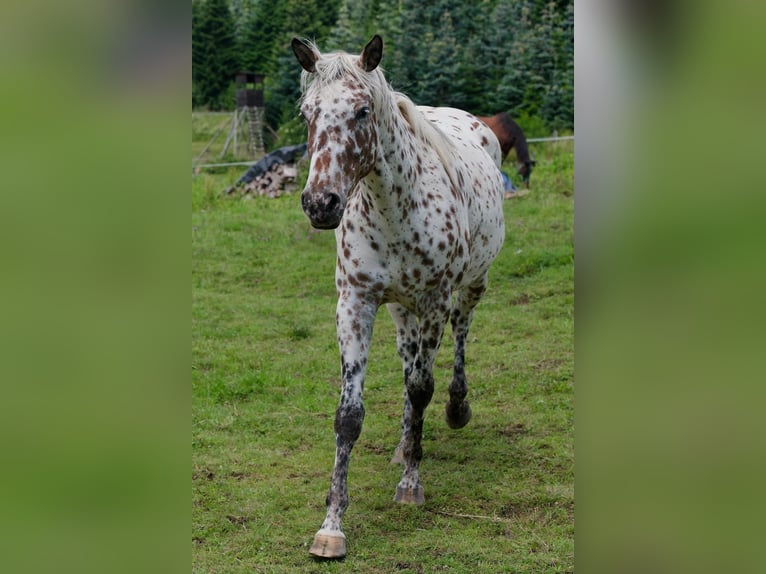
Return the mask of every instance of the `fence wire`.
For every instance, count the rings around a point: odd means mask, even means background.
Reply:
[[[194,171],[202,169],[235,166],[251,166],[259,160],[251,160],[253,161],[221,163],[201,164],[192,164],[192,170]],[[574,140],[574,135],[570,136],[557,136],[542,138],[534,138],[526,139],[527,143],[550,142],[555,141]]]

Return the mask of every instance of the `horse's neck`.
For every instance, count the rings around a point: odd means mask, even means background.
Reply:
[[[526,140],[522,130],[514,121],[508,118],[508,124],[514,140],[513,146],[516,151],[517,158],[522,163],[530,162],[530,158]]]
[[[397,202],[409,195],[414,196],[419,193],[416,183],[418,175],[418,169],[416,157],[417,150],[422,144],[418,141],[406,120],[399,114],[394,102],[393,108],[383,121],[378,126],[379,161],[375,169],[365,179],[366,186],[373,194],[382,207],[390,204],[393,200]]]
[[[527,163],[530,161],[530,157],[528,149],[526,140],[522,137],[517,137],[515,143],[515,147],[518,160],[522,163]]]

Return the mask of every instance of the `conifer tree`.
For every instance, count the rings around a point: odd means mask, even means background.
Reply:
[[[316,32],[317,41],[323,46],[337,20],[341,0],[315,0],[316,4],[316,10],[313,16],[317,23]],[[361,10],[366,13],[366,6],[367,0],[357,0],[356,4],[358,4]],[[354,23],[363,34],[364,28],[364,20]]]
[[[399,4],[399,17],[394,34],[394,41],[395,47],[393,53],[389,53],[388,63],[389,81],[417,103],[421,102],[422,98],[420,80],[420,74],[426,64],[427,58],[427,46],[424,40],[429,30],[429,26],[424,17],[421,2],[417,0],[401,0]]]
[[[322,26],[317,17],[317,5],[316,0],[287,0],[284,7],[285,13],[285,24],[279,35],[275,45],[275,70],[266,84],[270,88],[267,95],[267,104],[269,120],[274,120],[279,124],[290,120],[295,121],[298,115],[297,108],[297,103],[300,97],[300,73],[301,69],[294,56],[290,44],[293,37],[305,38],[321,42],[320,34],[323,30]]]
[[[494,107],[499,111],[506,111],[514,115],[518,115],[523,111],[529,111],[528,102],[524,99],[527,95],[532,76],[531,53],[533,49],[533,31],[531,21],[532,3],[524,0],[501,0],[494,14],[512,30],[511,36],[505,45],[507,49],[498,52],[498,56],[502,59],[502,64],[496,69],[499,73],[496,87],[493,91],[494,99]]]
[[[357,0],[343,0],[339,7],[337,20],[329,35],[325,48],[327,50],[341,50],[353,53],[360,51],[368,40],[364,24],[367,20],[368,2]]]
[[[242,69],[270,76],[275,71],[277,39],[281,36],[285,18],[284,2],[280,0],[259,0],[258,4],[251,10],[244,26],[240,50]]]
[[[198,103],[211,109],[223,109],[227,103],[225,99],[238,67],[233,18],[227,0],[206,0],[199,9],[197,26],[193,35],[193,56],[194,74]]]
[[[552,128],[572,128],[574,112],[574,69],[573,6],[571,2],[564,11],[557,13],[552,32],[552,42],[556,64],[553,70],[541,103],[540,113]],[[547,7],[549,12],[557,11],[558,7],[551,1]]]
[[[257,0],[229,0],[230,8],[234,24],[234,31],[236,40],[240,44],[242,43],[247,24],[250,19]]]
[[[506,111],[517,117],[526,115],[537,116],[551,128],[573,127],[574,95],[573,0],[193,0],[193,105],[221,108],[231,96],[231,74],[246,69],[266,75],[267,122],[274,128],[299,138],[296,105],[299,95],[299,70],[289,45],[293,35],[314,40],[322,51],[341,49],[357,53],[374,33],[380,34],[385,42],[383,67],[391,86],[409,95],[417,103],[458,107],[484,115]],[[238,51],[233,50],[235,36],[238,41]]]
[[[383,69],[385,69],[387,78],[390,82],[396,76],[393,70],[395,66],[395,55],[397,51],[396,36],[396,32],[399,28],[400,16],[398,0],[378,0],[375,5],[374,12],[370,14],[370,19],[366,36],[367,41],[375,34],[379,34],[383,39],[384,46]]]
[[[200,105],[197,84],[197,76],[201,61],[201,40],[200,29],[201,9],[202,3],[198,0],[193,0],[192,3],[192,108],[196,107]]]
[[[458,54],[452,18],[449,11],[444,11],[439,19],[439,24],[435,34],[429,31],[426,38],[427,56],[424,69],[421,71],[419,84],[421,101],[419,103],[435,106],[455,106],[455,101],[459,98],[456,94],[458,71]]]
[[[496,82],[492,81],[495,75],[492,58],[488,57],[493,47],[490,42],[490,34],[494,32],[495,26],[490,19],[491,13],[490,0],[480,0],[467,6],[472,10],[471,16],[463,11],[461,15],[455,15],[454,21],[470,22],[470,26],[461,26],[462,30],[456,28],[456,39],[458,46],[457,76],[454,87],[453,105],[471,112],[482,115],[490,115],[495,113],[494,105],[489,95],[493,93]]]

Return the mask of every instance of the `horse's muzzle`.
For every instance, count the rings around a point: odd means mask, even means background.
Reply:
[[[302,192],[301,197],[302,208],[309,219],[313,227],[319,229],[333,229],[339,226],[345,207],[345,203],[339,194],[332,192],[312,192],[307,189]]]

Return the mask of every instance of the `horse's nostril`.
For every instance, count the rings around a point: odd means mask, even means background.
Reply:
[[[329,193],[325,201],[326,207],[328,211],[333,211],[339,206],[340,202],[340,198],[338,194],[334,193]]]
[[[301,204],[304,211],[308,209],[309,200],[308,196],[305,192],[301,194]]]

